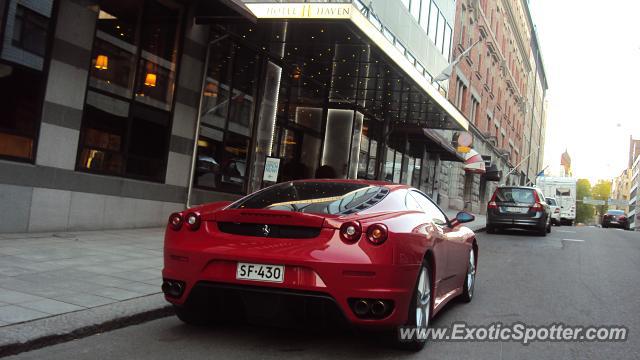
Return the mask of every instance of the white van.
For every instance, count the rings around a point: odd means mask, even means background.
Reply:
[[[575,221],[576,207],[576,179],[571,177],[555,177],[541,176],[536,179],[536,186],[542,190],[543,194],[547,197],[552,197],[556,199],[557,204],[560,208],[560,218],[561,222],[569,225],[573,225]]]

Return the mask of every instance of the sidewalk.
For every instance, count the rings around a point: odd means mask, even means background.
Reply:
[[[160,292],[162,262],[163,228],[146,229],[30,234],[0,234],[0,357],[6,352],[39,339],[61,336],[89,328],[97,332],[96,326],[132,318],[140,315],[166,312],[167,304]]]
[[[21,351],[32,346],[40,346],[122,326],[123,322],[127,324],[165,315],[171,311],[160,290],[163,261],[163,228],[143,229],[21,234],[0,234],[0,356]],[[485,217],[479,214],[474,222],[466,225],[474,230],[485,228]],[[447,211],[448,217],[455,217],[456,211]]]

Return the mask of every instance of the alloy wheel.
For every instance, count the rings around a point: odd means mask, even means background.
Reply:
[[[418,288],[416,294],[416,326],[419,327],[425,328],[428,326],[430,315],[431,289],[429,275],[426,267],[422,267],[420,271],[420,275],[418,284]]]

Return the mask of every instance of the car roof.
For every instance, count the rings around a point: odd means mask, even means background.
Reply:
[[[526,186],[511,185],[507,186],[500,186],[496,187],[499,189],[506,188],[514,188],[529,189],[536,190],[534,189],[539,189],[538,187]]]
[[[376,180],[352,179],[302,179],[300,180],[292,180],[291,182],[295,183],[306,182],[315,182],[338,183],[352,183],[356,184],[369,185],[382,186],[388,188],[389,190],[406,189],[411,189],[412,187],[408,185],[392,183],[384,181]]]

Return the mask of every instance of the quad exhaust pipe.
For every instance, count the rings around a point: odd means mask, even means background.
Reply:
[[[350,299],[349,302],[354,313],[357,317],[365,319],[381,319],[387,317],[391,312],[393,306],[393,302],[389,300],[375,299]]]
[[[354,307],[354,313],[360,317],[364,317],[369,313],[370,309],[370,305],[368,301],[363,299],[360,299],[355,302]]]
[[[162,292],[166,295],[173,298],[180,298],[184,291],[185,286],[183,281],[172,280],[168,279],[164,279],[162,285]]]
[[[380,300],[376,300],[371,306],[371,312],[374,317],[380,317],[385,314],[387,310],[387,306],[386,303]]]

